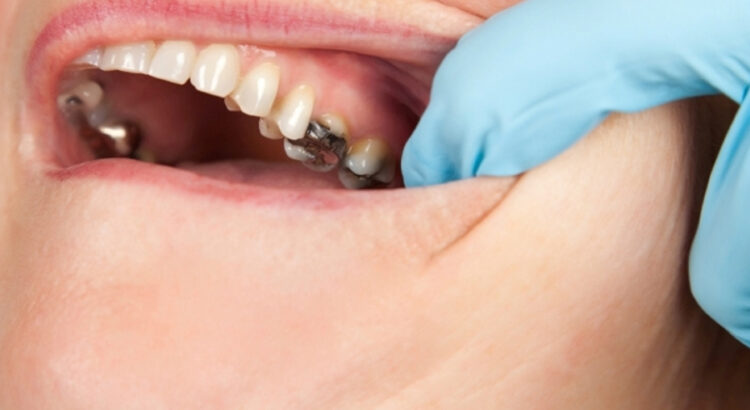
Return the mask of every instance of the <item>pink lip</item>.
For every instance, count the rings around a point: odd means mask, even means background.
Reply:
[[[354,193],[342,191],[308,191],[304,193],[227,183],[193,175],[183,171],[125,161],[97,161],[62,170],[55,162],[53,144],[59,136],[53,135],[58,128],[50,126],[53,118],[58,118],[55,102],[56,80],[70,61],[87,50],[98,45],[143,39],[184,38],[205,42],[226,42],[289,47],[338,49],[380,56],[387,54],[395,60],[423,65],[436,63],[453,44],[455,39],[429,34],[410,26],[379,22],[322,9],[318,6],[298,5],[293,7],[278,1],[219,2],[195,1],[113,0],[96,0],[75,5],[56,16],[45,26],[33,45],[27,65],[27,84],[29,91],[26,113],[32,115],[24,122],[32,127],[31,133],[37,136],[40,158],[35,158],[48,166],[48,176],[58,180],[93,178],[157,185],[193,194],[210,195],[230,201],[250,201],[257,205],[273,203],[283,206],[293,203],[314,208],[333,208],[366,203],[370,206],[391,201],[387,197],[407,193],[383,192]]]

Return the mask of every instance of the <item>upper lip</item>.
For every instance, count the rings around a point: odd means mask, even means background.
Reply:
[[[201,43],[217,42],[300,48],[334,49],[381,57],[402,68],[404,73],[428,87],[433,72],[440,60],[455,42],[458,34],[448,30],[466,30],[458,23],[456,28],[446,30],[444,25],[432,25],[395,19],[387,7],[379,8],[381,14],[359,15],[357,10],[334,9],[330,2],[315,0],[292,2],[269,0],[237,1],[233,2],[209,0],[91,0],[73,5],[52,17],[42,29],[31,49],[26,67],[27,99],[27,112],[33,115],[32,119],[45,119],[36,123],[32,134],[49,134],[49,119],[56,118],[55,96],[60,75],[69,62],[91,48],[103,45],[151,39],[186,39]],[[470,23],[473,19],[458,12],[458,20]],[[51,159],[53,154],[42,151],[40,157]]]
[[[344,50],[385,58],[421,67],[435,66],[456,41],[458,33],[442,33],[428,30],[429,25],[412,23],[397,23],[375,17],[358,16],[352,12],[333,10],[322,1],[307,1],[292,5],[282,1],[264,0],[237,2],[202,0],[91,0],[70,7],[52,18],[44,27],[32,47],[27,68],[28,82],[36,92],[48,90],[66,64],[85,51],[97,45],[161,38],[183,38],[201,42],[223,42],[271,46]]]

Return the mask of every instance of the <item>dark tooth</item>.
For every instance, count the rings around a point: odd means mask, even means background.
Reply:
[[[97,131],[102,135],[106,142],[107,147],[110,151],[112,157],[133,157],[140,146],[142,139],[140,128],[133,123],[128,121],[116,121],[105,123],[97,127]]]
[[[305,137],[299,140],[289,140],[288,143],[302,148],[309,154],[310,159],[302,163],[313,171],[324,173],[334,170],[341,162],[345,155],[347,148],[347,143],[345,139],[335,135],[327,128],[313,120],[308,127]]]

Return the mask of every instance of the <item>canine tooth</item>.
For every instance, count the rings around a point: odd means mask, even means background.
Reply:
[[[320,116],[317,121],[322,125],[329,129],[335,135],[345,139],[349,141],[349,130],[346,121],[341,117],[335,114],[328,113]]]
[[[155,50],[155,43],[152,41],[135,43],[106,47],[102,57],[100,68],[106,71],[116,70],[133,73],[147,73]]]
[[[269,115],[277,96],[280,79],[280,68],[274,63],[266,62],[256,67],[247,74],[241,82],[237,90],[233,93],[232,97],[239,106],[242,112],[251,116],[264,117]]]
[[[350,149],[344,161],[344,166],[356,175],[365,176],[373,176],[382,171],[387,161],[389,154],[388,145],[380,139],[368,138],[356,142]]]
[[[310,122],[315,101],[315,93],[312,87],[307,85],[300,85],[285,96],[283,100],[276,110],[271,116],[276,120],[278,127],[282,135],[291,140],[298,140],[304,137],[308,126]]]
[[[235,46],[216,44],[208,47],[200,52],[192,72],[191,78],[191,82],[197,90],[220,97],[226,97],[236,88],[240,73],[240,60],[238,52]]]
[[[291,159],[301,162],[305,162],[313,159],[313,157],[306,151],[304,147],[299,146],[295,145],[287,139],[284,139],[284,147],[286,155]]]
[[[240,112],[241,110],[238,104],[230,97],[226,97],[224,100],[227,110],[231,112]]]
[[[160,45],[155,54],[151,63],[149,71],[150,76],[163,80],[182,85],[186,83],[190,78],[197,54],[196,49],[192,42],[186,41],[166,41]]]
[[[275,121],[271,119],[267,118],[261,118],[259,121],[259,130],[262,136],[268,139],[275,140],[279,140],[284,138]]]
[[[74,60],[73,65],[82,65],[86,66],[99,67],[103,56],[103,52],[102,48],[96,48],[89,51],[83,55]]]
[[[62,110],[69,102],[72,97],[79,100],[85,110],[91,111],[101,103],[103,99],[103,90],[99,84],[93,81],[87,81],[77,85],[69,91],[63,94],[58,97],[58,104]]]

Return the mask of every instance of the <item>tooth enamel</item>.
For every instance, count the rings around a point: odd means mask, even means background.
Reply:
[[[101,60],[100,68],[105,71],[119,70],[125,72],[145,74],[148,70],[155,50],[155,43],[152,41],[113,46],[106,47]]]
[[[389,184],[393,181],[395,177],[396,167],[395,161],[389,158],[385,163],[381,171],[374,175],[373,179],[384,184]]]
[[[372,186],[372,181],[366,177],[362,177],[355,175],[351,172],[344,168],[339,168],[338,176],[340,181],[345,188],[352,190],[357,190],[367,188]]]
[[[280,79],[280,68],[275,64],[268,62],[256,67],[245,76],[238,88],[233,94],[232,97],[244,113],[251,116],[264,117],[269,115],[277,95]]]
[[[103,52],[102,48],[97,48],[87,52],[87,53],[76,59],[72,64],[75,65],[86,65],[95,67],[99,67],[103,56]]]
[[[76,98],[81,101],[84,109],[88,111],[94,110],[103,100],[103,91],[101,87],[98,83],[91,81],[86,81],[74,87],[74,88],[58,97],[58,105],[62,108],[66,105],[71,98]]]
[[[262,136],[268,139],[275,140],[279,140],[284,138],[275,122],[271,119],[267,118],[261,118],[259,121],[259,130]]]
[[[286,155],[291,159],[302,162],[308,161],[314,158],[302,147],[295,145],[290,141],[288,139],[284,139],[284,147]]]
[[[196,49],[192,42],[184,41],[167,41],[160,45],[155,54],[151,63],[149,71],[149,75],[156,78],[181,85],[187,83],[191,75],[197,54]]]
[[[275,120],[282,135],[291,140],[298,140],[304,137],[308,126],[310,122],[315,101],[315,93],[311,86],[305,85],[300,85],[285,96],[283,100],[270,116]]]
[[[241,111],[239,105],[230,97],[226,97],[224,100],[227,110],[233,112],[239,112]]]
[[[388,146],[382,140],[373,138],[367,138],[356,142],[349,150],[344,162],[344,166],[356,175],[365,176],[373,176],[383,170],[388,158],[389,154]]]
[[[235,89],[240,75],[240,61],[237,49],[231,45],[211,45],[199,53],[191,77],[191,82],[197,90],[213,95],[221,97],[226,97]]]
[[[341,117],[337,115],[328,113],[320,116],[317,120],[317,122],[324,126],[334,134],[338,136],[347,140],[349,139],[349,130],[346,121]]]

